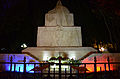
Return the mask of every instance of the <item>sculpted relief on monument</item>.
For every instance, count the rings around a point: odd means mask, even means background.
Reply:
[[[54,9],[49,11],[45,16],[45,26],[74,26],[73,15],[74,14],[70,13],[68,9],[62,5],[60,1],[59,0],[55,8]]]

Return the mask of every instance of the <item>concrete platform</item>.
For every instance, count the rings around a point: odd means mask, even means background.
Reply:
[[[92,54],[91,52],[97,52],[97,50],[91,47],[76,47],[78,46],[72,47],[67,47],[61,46],[63,47],[29,47],[23,50],[22,53],[27,54],[35,58],[40,61],[44,61],[50,59],[52,57],[59,57],[57,56],[69,57],[70,59],[74,58],[72,59],[79,59],[83,58]]]

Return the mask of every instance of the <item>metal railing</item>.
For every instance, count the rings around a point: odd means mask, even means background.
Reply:
[[[10,66],[9,70],[11,71],[1,71],[0,74],[0,79],[110,79],[115,78],[113,79],[118,79],[120,78],[119,73],[120,75],[119,69],[117,70],[111,70],[111,66],[109,65],[113,64],[120,65],[120,62],[110,62],[109,57],[107,59],[107,63],[97,63],[96,57],[94,57],[94,63],[82,63],[76,64],[68,63],[64,64],[60,63],[26,63],[26,57],[24,57],[24,59],[23,63],[12,62],[13,59],[11,55],[10,62],[0,62],[0,65],[4,65],[4,64],[8,65],[8,64],[10,65],[9,68]],[[83,69],[82,73],[79,69],[77,71],[77,69],[80,65],[84,65],[83,66],[85,69],[87,65],[91,65],[90,64],[94,65],[94,72],[87,73],[87,71]],[[30,65],[28,64],[33,64],[34,66],[34,68],[38,67],[38,70],[36,69],[33,69],[33,73],[28,73],[30,72],[26,71],[27,65]],[[97,65],[99,64],[103,64],[104,66],[104,71],[101,71],[101,67],[99,72],[97,72]],[[23,72],[19,72],[21,71],[21,69],[19,66],[19,70],[20,71],[16,72],[16,68],[17,64],[21,64],[25,67],[23,67]],[[54,65],[58,66],[58,68],[51,68],[51,66],[55,66]],[[68,66],[68,68],[62,68],[62,66]],[[75,66],[76,68],[76,69],[73,69],[72,66]],[[47,65],[49,66],[47,68],[43,68]],[[108,70],[107,72],[107,68],[108,66]],[[38,66],[39,64],[39,68]]]

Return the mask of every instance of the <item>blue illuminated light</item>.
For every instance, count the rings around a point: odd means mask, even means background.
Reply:
[[[30,73],[34,73],[34,71],[29,71],[34,68],[34,64],[31,63],[39,63],[38,61],[31,57],[25,54],[3,54],[5,55],[0,55],[0,59],[3,59],[1,60],[0,61],[10,62],[10,58],[12,55],[13,61],[11,62],[19,63],[23,63],[24,57],[26,57],[26,63],[30,63],[31,64],[26,64],[26,72]],[[16,66],[13,64],[12,65],[12,70],[11,71],[15,71],[14,70],[14,68],[16,72],[24,72],[24,64],[16,64]],[[2,65],[5,66],[5,70],[8,71],[10,71],[10,69],[11,65],[12,64],[6,64]],[[36,60],[34,62],[30,62],[30,60]],[[37,64],[35,65],[38,66]],[[15,66],[15,68],[13,67]]]

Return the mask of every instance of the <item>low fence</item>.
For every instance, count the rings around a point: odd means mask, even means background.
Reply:
[[[11,58],[10,62],[0,62],[0,65],[10,65],[9,71],[4,71],[4,70],[0,72],[0,79],[28,79],[94,79],[92,78],[97,79],[118,79],[120,78],[119,74],[120,74],[119,70],[111,70],[110,64],[111,66],[111,64],[115,64],[119,65],[120,63],[120,62],[110,62],[109,57],[107,59],[107,63],[97,63],[96,57],[94,57],[94,63],[81,63],[77,64],[73,63],[75,64],[69,63],[65,64],[59,63],[26,63],[26,57],[24,57],[23,63],[12,62],[13,58],[11,56],[10,60]],[[94,72],[89,72],[89,69],[86,68],[87,64],[88,65],[90,64],[94,65]],[[99,64],[103,64],[104,66],[104,71],[101,71],[101,67],[99,72],[97,72],[97,65]],[[20,73],[21,69],[19,66],[19,70],[17,73],[16,70],[17,64],[19,64],[23,65],[23,72],[21,72]],[[27,69],[29,64],[32,64],[34,67],[28,71],[25,69]],[[57,66],[58,66],[58,68],[54,68]],[[34,73],[29,73],[31,71]],[[53,66],[52,68],[50,67]],[[64,68],[61,67],[63,66]],[[108,66],[108,71],[107,69]],[[82,68],[81,66],[82,64]],[[67,69],[66,67],[67,65]]]

